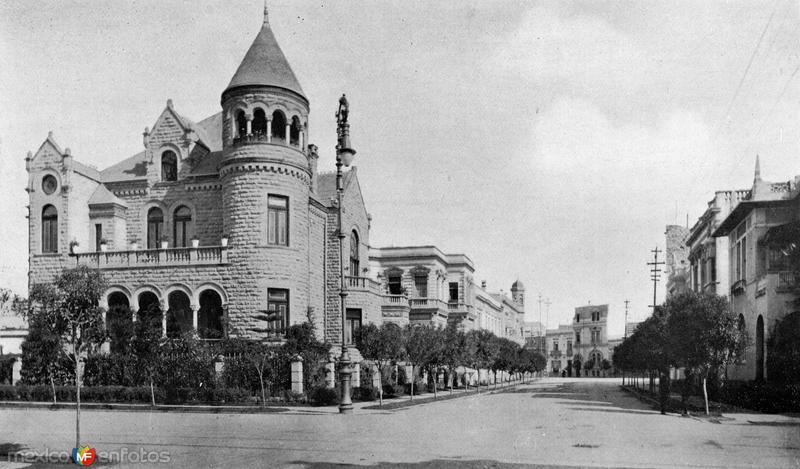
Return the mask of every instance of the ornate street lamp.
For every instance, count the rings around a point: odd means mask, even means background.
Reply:
[[[356,152],[350,145],[348,116],[349,112],[349,105],[344,93],[339,101],[339,107],[336,114],[337,124],[336,165],[337,170],[336,177],[336,183],[338,203],[337,209],[339,248],[340,299],[341,329],[341,350],[339,376],[341,387],[341,395],[339,407],[339,412],[343,414],[352,412],[353,408],[350,394],[351,386],[350,380],[353,372],[346,343],[346,302],[347,292],[344,275],[344,242],[345,236],[342,219],[343,207],[343,180],[342,165],[349,167]]]

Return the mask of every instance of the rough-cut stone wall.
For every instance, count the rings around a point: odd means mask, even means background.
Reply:
[[[237,280],[229,286],[229,316],[234,326],[246,330],[254,326],[252,315],[254,311],[267,309],[267,293],[269,288],[289,289],[289,323],[298,323],[306,321],[309,304],[309,177],[307,172],[291,164],[292,159],[304,156],[295,150],[280,145],[254,144],[235,147],[227,151],[221,172],[223,191],[223,225],[230,236],[229,245],[230,274]],[[289,197],[289,237],[288,246],[269,245],[267,241],[267,202],[269,194]]]
[[[308,250],[308,270],[309,280],[308,284],[309,306],[314,309],[309,316],[315,327],[315,332],[320,340],[325,340],[324,334],[326,322],[325,312],[326,268],[325,256],[327,247],[325,241],[325,236],[328,228],[325,210],[311,201],[308,210],[309,221],[308,226],[309,239]]]

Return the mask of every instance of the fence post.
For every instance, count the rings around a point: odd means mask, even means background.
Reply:
[[[335,388],[335,365],[333,361],[329,361],[325,366],[327,370],[325,379],[326,383],[326,387],[331,388],[331,389]]]
[[[303,385],[303,359],[298,354],[291,360],[291,389],[293,393],[301,394],[304,392]]]
[[[214,368],[216,377],[220,377],[222,374],[224,370],[224,361],[225,359],[223,355],[218,355],[214,361]]]
[[[361,388],[361,364],[356,362],[353,366],[353,373],[351,379],[351,388]]]
[[[11,381],[12,385],[16,385],[20,381],[21,377],[21,373],[22,361],[21,357],[16,357],[12,365],[12,379]]]

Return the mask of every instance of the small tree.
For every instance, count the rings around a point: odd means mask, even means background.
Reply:
[[[162,325],[160,307],[156,304],[152,304],[147,309],[139,311],[138,319],[134,325],[134,334],[131,340],[129,351],[131,362],[136,364],[137,370],[144,375],[145,380],[149,385],[151,396],[151,406],[156,407],[154,384],[161,367],[162,357],[160,351],[163,342],[162,331]]]
[[[466,357],[467,364],[476,369],[478,376],[478,383],[476,387],[479,391],[480,383],[480,369],[488,369],[494,361],[498,350],[497,343],[494,339],[495,335],[487,330],[479,329],[481,330],[472,330],[467,333],[466,341],[466,345],[467,352]]]
[[[716,382],[722,369],[733,362],[742,352],[748,341],[746,334],[739,327],[738,318],[732,311],[726,298],[718,295],[708,295],[689,292],[669,298],[664,306],[667,314],[667,326],[671,358],[674,366],[685,366],[688,370],[702,378],[706,413],[708,415],[708,399],[707,380],[712,376]]]
[[[401,328],[395,324],[391,323],[385,323],[380,326],[371,323],[360,327],[356,333],[356,345],[359,351],[364,358],[374,362],[377,368],[379,383],[379,406],[383,405],[383,377],[382,373],[383,369],[395,361],[402,360],[404,355],[403,332]]]
[[[443,332],[442,363],[447,370],[449,390],[452,395],[453,390],[453,380],[454,382],[457,367],[465,363],[466,347],[466,336],[456,323],[449,323]]]
[[[438,361],[442,344],[438,339],[435,326],[427,325],[409,325],[406,330],[405,339],[405,345],[406,355],[411,365],[411,399],[413,399],[414,393],[414,373],[415,367],[426,369],[430,368],[432,363]]]
[[[75,373],[76,401],[76,447],[80,447],[80,403],[84,357],[104,341],[105,333],[103,327],[102,310],[97,306],[105,288],[103,279],[99,271],[82,266],[72,269],[64,270],[56,279],[54,284],[44,285],[34,291],[31,297],[32,302],[37,303],[34,314],[39,314],[45,317],[44,322],[53,327],[52,333],[59,338],[59,345],[62,350],[65,346],[69,351],[68,355],[73,361]]]

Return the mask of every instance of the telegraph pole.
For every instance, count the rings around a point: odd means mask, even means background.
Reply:
[[[539,330],[539,352],[543,352],[544,347],[542,335],[542,308],[541,308],[543,300],[541,293],[538,296],[539,323],[538,332]]]
[[[663,252],[656,245],[656,248],[650,252],[654,253],[654,258],[653,262],[648,262],[647,265],[652,266],[651,271],[651,279],[653,282],[653,304],[650,306],[653,308],[653,312],[655,312],[656,304],[657,285],[660,278],[660,273],[662,272],[660,266],[666,263],[658,260],[658,255]]]
[[[546,336],[546,328],[548,322],[549,324],[549,309],[551,304],[552,304],[548,297],[545,302],[546,308],[546,318],[544,326],[545,334]]]
[[[629,304],[630,302],[628,299],[624,300],[625,306],[625,318],[624,335],[625,340],[627,337],[627,324],[628,314]]]

